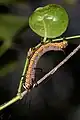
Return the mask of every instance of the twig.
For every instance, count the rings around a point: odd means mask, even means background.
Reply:
[[[28,57],[26,60],[24,69],[22,75],[19,85],[17,96],[18,95],[22,92],[21,91],[22,83],[26,70],[29,60]],[[68,60],[71,56],[75,54],[75,50],[78,48],[76,48],[71,54],[64,59],[64,61],[63,61],[52,70],[53,71],[55,72],[58,68]],[[70,39],[79,38],[80,38],[80,35],[76,35],[78,36],[65,37],[66,40]],[[60,39],[54,39],[51,41],[59,41],[64,39],[62,38],[58,38]],[[40,42],[37,46],[34,47],[36,48],[38,47],[42,44]],[[52,74],[50,72],[47,74]],[[45,38],[43,39],[47,40]],[[47,75],[43,76],[46,77],[46,76]],[[48,41],[44,41],[46,42]],[[77,51],[76,50],[76,52],[77,52]],[[67,57],[68,57],[68,58],[67,59]],[[65,62],[65,60],[66,60],[66,61]],[[42,78],[42,80],[43,80],[43,79]],[[38,82],[39,82],[39,81],[38,80]]]
[[[0,111],[12,104],[17,101],[23,98],[24,96],[28,91],[25,90],[25,91],[21,93],[21,89],[22,85],[23,77],[26,71],[26,68],[28,64],[28,59],[27,57],[24,69],[22,75],[19,86],[17,96],[15,97],[11,100],[6,103],[5,103],[1,105],[0,106]],[[69,59],[80,49],[80,44],[76,49],[72,50],[74,51],[72,52],[61,62],[54,68],[48,73],[37,82],[37,84],[39,84],[44,80],[50,75],[54,73],[55,71],[56,73],[56,70],[60,67]],[[64,39],[68,40],[69,39],[80,38],[80,35],[76,35],[78,36],[67,37]],[[59,38],[61,39],[55,39],[51,41],[56,41],[63,40],[63,38]],[[40,43],[34,48],[36,48],[42,44]],[[32,87],[35,87],[35,83],[34,86]],[[46,42],[47,42],[47,41],[46,40]]]
[[[48,73],[45,75],[44,74],[44,78],[43,76],[40,80],[38,80],[37,84],[41,84],[40,83],[44,81],[42,80],[44,80],[49,76],[57,71],[58,67],[59,68],[72,57],[80,48],[80,45],[78,45],[78,47],[73,50],[68,56],[55,67]],[[35,86],[35,85],[34,84],[34,86]]]
[[[77,36],[65,37],[65,40],[73,39],[77,39],[80,38],[80,35],[75,35]],[[56,39],[52,39],[53,42],[64,40],[64,38],[58,38]],[[37,48],[41,45],[41,41],[37,46],[34,47]],[[49,42],[49,39],[45,41],[45,43]]]
[[[75,39],[80,38],[80,35],[75,35],[77,36],[66,37],[65,36],[65,40],[73,39]],[[59,41],[64,40],[63,38],[58,38],[56,39],[52,39],[53,43],[55,41]]]
[[[39,80],[38,80],[37,84],[39,84],[43,82],[43,80],[44,80],[50,75],[56,72],[59,67],[60,67],[68,60],[80,49],[80,45],[72,51],[67,57],[54,68],[52,70]],[[5,108],[12,104],[13,103],[23,98],[25,94],[27,94],[28,91],[25,90],[24,92],[19,95],[18,95],[11,100],[6,103],[2,104],[0,107],[0,111]],[[35,85],[35,83],[33,87],[34,89]]]
[[[28,57],[27,57],[23,71],[20,81],[18,89],[18,91],[17,95],[20,95],[21,94],[21,90],[23,81],[25,75],[26,69],[28,65],[29,60]]]
[[[12,104],[17,101],[23,98],[24,96],[28,91],[25,91],[20,94],[22,95],[18,95],[11,100],[5,103],[0,106],[0,111]]]

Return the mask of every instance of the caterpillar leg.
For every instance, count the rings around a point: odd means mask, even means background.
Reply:
[[[34,83],[33,87],[37,87],[38,85],[36,78],[36,74],[35,76],[35,79],[33,81],[33,85]],[[43,71],[43,69],[41,68],[36,68],[38,67],[34,68],[36,73],[36,71],[38,71],[42,73]]]
[[[36,70],[39,70],[41,72],[43,72],[43,69],[41,68],[36,68],[38,67],[34,68],[36,72]]]
[[[28,87],[28,85],[24,85],[27,83],[23,84],[23,88],[28,91],[31,92],[29,91],[33,88],[33,84]]]
[[[36,77],[33,81],[33,88],[38,86],[38,84],[36,80]]]
[[[25,84],[23,84],[23,88],[26,90],[27,90]]]

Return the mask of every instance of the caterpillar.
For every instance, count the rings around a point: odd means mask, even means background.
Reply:
[[[28,67],[26,74],[26,76],[25,85],[26,89],[30,90],[31,86],[32,86],[34,81],[35,81],[35,69],[33,68],[36,68],[37,63],[41,56],[48,51],[54,50],[55,51],[62,51],[62,49],[66,48],[67,44],[68,45],[67,41],[62,41],[64,42],[54,43],[49,43],[51,42],[42,45],[38,48],[33,51],[32,52],[30,47],[29,53],[30,59]]]

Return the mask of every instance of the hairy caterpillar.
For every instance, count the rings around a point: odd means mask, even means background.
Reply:
[[[25,84],[26,89],[30,90],[31,86],[32,86],[34,81],[35,81],[35,69],[33,68],[36,68],[37,63],[41,56],[48,51],[54,50],[55,51],[62,51],[63,48],[66,48],[67,44],[68,45],[67,41],[62,41],[64,42],[54,43],[49,43],[51,42],[42,45],[38,48],[33,51],[32,52],[30,48],[30,51],[29,49],[30,59],[27,71],[26,75],[26,79]]]

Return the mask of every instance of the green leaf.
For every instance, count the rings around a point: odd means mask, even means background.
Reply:
[[[0,18],[0,36],[1,40],[5,41],[4,42],[2,46],[0,48],[0,57],[3,53],[4,54],[5,51],[10,47],[12,42],[13,36],[15,36],[15,35],[24,25],[28,25],[28,21],[27,17],[23,17],[10,15],[2,15],[1,13]]]
[[[32,30],[39,35],[43,37],[51,38],[55,38],[58,37],[64,33],[67,28],[68,24],[68,15],[64,8],[63,8],[59,5],[53,4],[52,4],[42,7],[36,9],[30,17],[29,20],[29,25]]]

